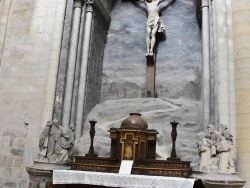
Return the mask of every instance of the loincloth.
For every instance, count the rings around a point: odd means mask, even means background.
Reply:
[[[146,25],[152,29],[156,27],[158,27],[157,33],[158,32],[165,32],[165,29],[164,24],[161,18],[161,17],[156,18],[154,17],[152,18],[148,18],[147,21]]]

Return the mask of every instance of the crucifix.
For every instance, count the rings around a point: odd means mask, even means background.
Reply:
[[[146,40],[146,54],[145,54],[147,61],[146,60],[147,64],[146,78],[145,85],[146,97],[155,97],[155,65],[156,61],[155,54],[156,34],[156,33],[165,32],[165,30],[163,22],[160,16],[160,8],[159,4],[166,0],[140,0],[138,1],[144,2],[147,8],[147,20],[146,25],[147,29]],[[173,4],[176,0],[172,0],[172,1],[168,3],[165,7],[165,9]]]

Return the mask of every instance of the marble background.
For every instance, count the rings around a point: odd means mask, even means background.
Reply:
[[[176,99],[181,97],[193,100],[200,100],[201,87],[200,83],[201,69],[201,46],[200,31],[197,20],[195,16],[195,5],[194,0],[178,0],[171,6],[167,6],[171,1],[167,0],[161,3],[161,16],[166,28],[165,36],[158,36],[158,46],[156,54],[156,85],[157,97],[162,98],[171,98]],[[145,59],[146,44],[145,40],[146,34],[146,24],[147,12],[144,3],[134,1],[125,1],[117,0],[111,13],[112,19],[107,39],[104,56],[102,90],[101,101],[125,98],[135,98],[144,96],[144,88],[146,68],[146,57]]]

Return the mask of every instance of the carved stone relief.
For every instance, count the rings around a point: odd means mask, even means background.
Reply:
[[[60,125],[58,120],[53,120],[53,122],[49,121],[48,121],[46,126],[45,127],[42,131],[39,141],[39,144],[40,152],[35,160],[40,162],[59,163],[63,163],[71,161],[73,161],[73,157],[72,155],[75,139],[75,134],[74,130],[75,128],[74,124],[70,124],[68,129],[66,129],[61,126]]]
[[[233,137],[229,132],[227,125],[221,125],[220,127],[220,131],[216,131],[214,126],[212,125],[208,125],[207,128],[207,132],[204,132],[198,133],[197,138],[198,138],[197,143],[200,158],[198,167],[197,165],[195,169],[195,170],[209,172],[213,172],[234,173],[235,171],[235,147],[233,141]]]

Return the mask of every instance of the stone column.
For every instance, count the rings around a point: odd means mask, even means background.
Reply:
[[[76,121],[76,137],[77,139],[80,138],[82,129],[83,122],[83,116],[85,99],[86,85],[87,75],[88,61],[89,53],[90,41],[92,25],[93,11],[93,4],[89,1],[87,1],[86,8],[86,17],[84,33],[83,49],[82,54],[82,59],[80,73],[79,85],[78,94],[77,108]]]
[[[204,128],[211,123],[210,122],[210,96],[210,55],[209,57],[210,52],[209,48],[210,44],[209,33],[209,0],[202,0],[202,47],[202,68],[203,88],[202,92],[203,98],[203,122]]]
[[[232,18],[232,0],[226,0],[227,12],[227,18],[228,36],[228,55],[229,73],[229,85],[230,107],[230,124],[232,124],[227,126],[230,128],[231,134],[232,134],[234,138],[234,142],[236,143],[236,139],[235,112],[235,95],[234,70],[234,56],[233,41],[233,37]]]
[[[66,85],[64,95],[64,101],[63,112],[62,125],[64,128],[68,128],[70,117],[72,101],[73,89],[74,83],[74,79],[76,63],[77,50],[79,38],[79,33],[81,20],[82,4],[82,0],[76,0],[74,4],[73,22],[71,35],[70,44],[69,54],[67,72]]]
[[[238,165],[238,171],[240,176],[247,181],[245,188],[250,187],[250,124],[250,0],[233,0],[233,25],[234,47],[234,56],[235,78],[235,84],[236,106],[236,118],[237,140],[237,149],[238,157],[237,161]]]
[[[2,3],[2,7],[0,7],[1,8],[2,8],[1,12],[0,13],[0,64],[1,66],[2,54],[4,46],[5,37],[7,25],[8,25],[9,16],[12,0],[4,0],[0,3]]]
[[[210,55],[209,53],[210,61],[210,123],[214,125],[216,125],[218,121],[218,108],[217,100],[218,102],[217,95],[217,87],[216,83],[217,78],[216,55],[217,50],[216,49],[217,47],[216,42],[217,44],[216,35],[215,29],[216,30],[215,22],[216,18],[214,12],[214,2],[209,0],[209,25],[210,43]]]
[[[82,42],[79,42],[78,45],[77,56],[75,72],[74,87],[73,91],[73,95],[71,109],[70,123],[74,123],[75,125],[76,119],[76,109],[78,96],[78,89],[80,73],[81,60]],[[85,18],[86,8],[86,4],[85,2],[82,8],[82,14],[80,27],[79,40],[82,41],[83,41],[84,28],[85,24]]]
[[[228,125],[229,127],[231,126],[230,117],[230,95],[229,74],[229,61],[228,56],[229,58],[228,49],[228,37],[227,16],[227,11],[226,0],[216,0],[215,12],[216,12],[216,26],[217,54],[217,82],[216,82],[218,90],[218,123]]]
[[[50,52],[49,64],[47,80],[47,84],[44,103],[43,112],[42,125],[45,125],[47,121],[52,119],[54,102],[55,96],[56,83],[58,70],[59,57],[60,55],[61,41],[63,32],[64,20],[66,5],[67,0],[57,0],[57,1],[54,24],[54,29],[51,43]]]

